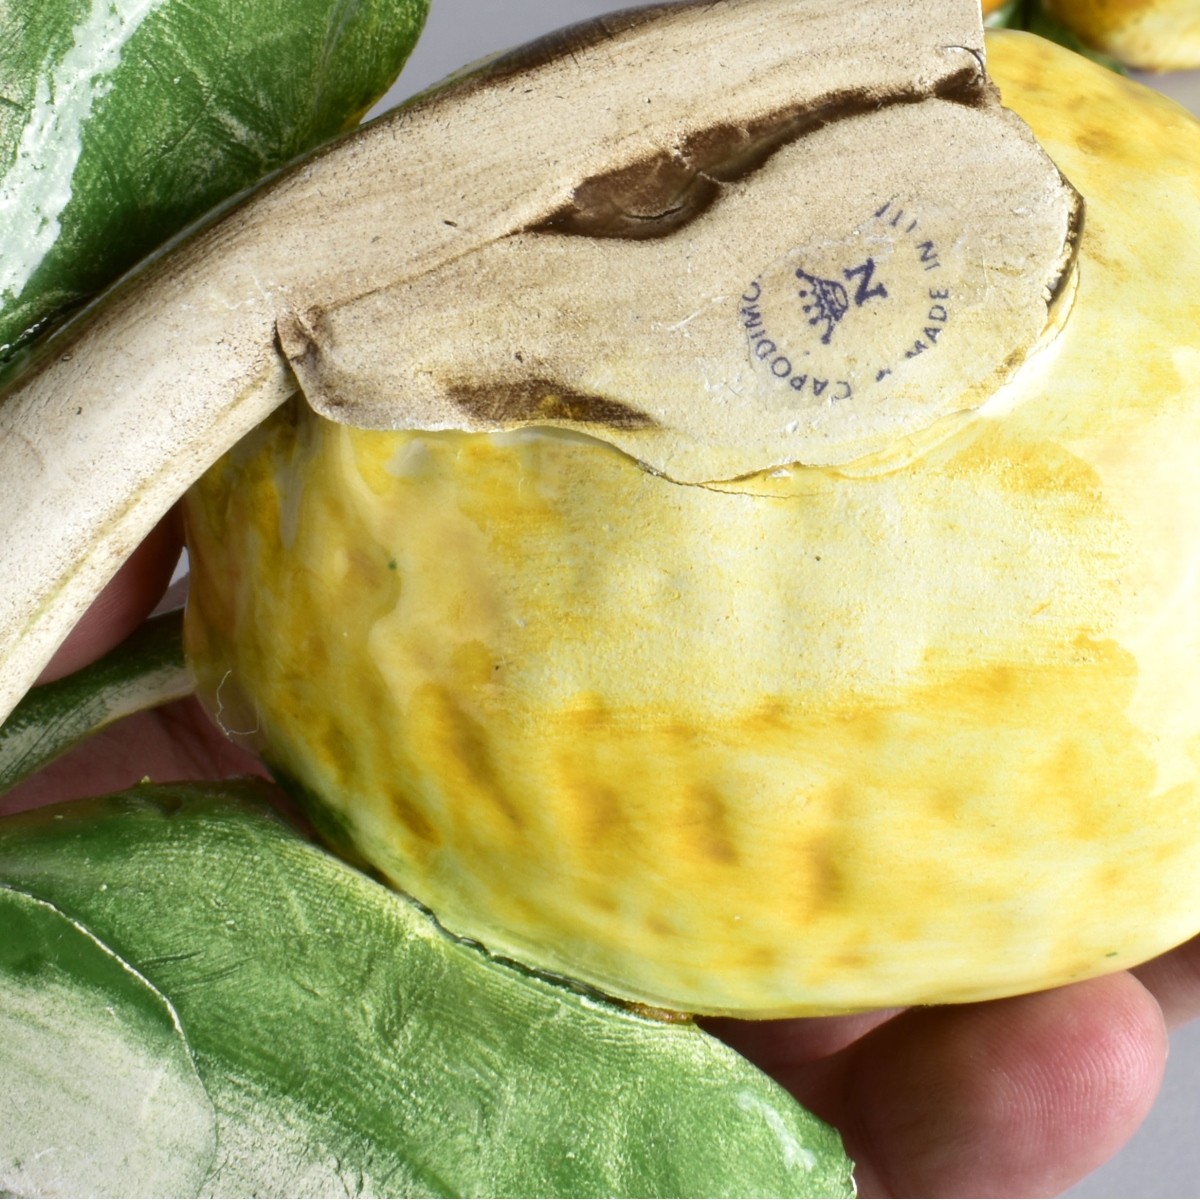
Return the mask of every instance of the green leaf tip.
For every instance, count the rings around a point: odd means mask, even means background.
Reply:
[[[170,1003],[137,972],[87,930],[45,901],[0,885],[0,1050],[0,1076],[5,1080],[5,1104],[0,1110],[0,1187],[6,1195],[174,1195],[198,1190],[210,1171],[216,1151],[216,1117]]]
[[[176,610],[151,619],[102,659],[62,679],[33,688],[0,725],[0,795],[87,737],[123,717],[186,696],[194,689],[191,676],[185,665],[182,643],[182,613]]]

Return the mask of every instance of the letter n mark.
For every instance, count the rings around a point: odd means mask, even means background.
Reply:
[[[854,299],[855,306],[860,307],[874,297],[885,298],[889,295],[883,283],[872,285],[875,266],[873,259],[869,257],[861,264],[855,267],[843,270],[843,276],[848,282],[858,276],[859,280]]]

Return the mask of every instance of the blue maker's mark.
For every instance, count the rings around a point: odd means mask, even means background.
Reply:
[[[824,322],[825,330],[820,339],[823,344],[829,345],[834,330],[849,310],[850,302],[846,287],[841,282],[815,276],[799,268],[794,275],[808,286],[799,289],[799,297],[810,302],[803,304],[803,311],[812,314],[808,323],[814,327]],[[860,307],[872,298],[885,298],[889,295],[883,283],[872,285],[875,268],[873,258],[867,258],[862,264],[842,270],[843,278],[848,282],[859,279],[854,298],[854,307]]]

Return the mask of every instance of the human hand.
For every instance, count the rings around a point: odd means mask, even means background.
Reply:
[[[704,1024],[789,1089],[804,1106],[838,1128],[853,1162],[861,1196],[1051,1196],[1069,1187],[1111,1157],[1137,1129],[1153,1105],[1161,1080],[1169,1031],[1200,1015],[1200,938],[1139,968],[1041,993],[984,1003],[820,1019],[764,1022],[708,1021]]]
[[[259,759],[228,741],[193,697],[127,717],[102,731],[0,796],[0,816],[47,805],[125,790],[148,777],[154,781],[214,780],[249,774],[268,777]],[[40,684],[68,675],[103,656],[137,629],[162,599],[180,555],[183,529],[174,511],[157,526],[91,606],[39,678]],[[281,808],[288,807],[280,792]]]
[[[1137,1128],[1152,1104],[1161,1080],[1168,1029],[1200,1014],[1200,938],[1139,969],[1042,993],[986,1003],[819,1019],[760,1022],[713,1020],[704,1024],[791,1090],[801,1103],[839,1129],[855,1162],[860,1195],[1055,1195],[1110,1157]],[[211,779],[266,772],[254,757],[229,743],[193,699],[121,721],[0,798],[0,814],[125,788],[140,780]],[[57,678],[93,661],[134,630],[159,601],[179,554],[180,532],[174,518],[167,518],[132,557],[58,652],[43,679]]]

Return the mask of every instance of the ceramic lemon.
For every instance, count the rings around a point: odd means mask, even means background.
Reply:
[[[431,909],[449,929],[504,954],[632,1000],[691,1011],[764,1016],[982,998],[1050,986],[1138,962],[1190,936],[1200,924],[1199,340],[1200,125],[1176,106],[1042,40],[1000,33],[986,45],[991,78],[1083,201],[1043,188],[1041,214],[939,206],[936,160],[970,156],[969,131],[944,136],[906,179],[854,184],[855,115],[777,152],[750,179],[761,189],[832,191],[815,227],[773,200],[770,221],[731,182],[716,205],[647,243],[552,222],[408,288],[402,333],[380,349],[406,412],[448,394],[461,416],[394,431],[334,423],[295,399],[208,471],[186,505],[194,569],[188,640],[203,694],[223,727],[255,745],[308,802],[321,831]],[[327,403],[355,372],[338,353],[355,324],[320,314],[282,338],[306,393]],[[367,424],[388,387],[381,371],[361,376]],[[690,311],[661,280],[671,273],[701,280]],[[714,448],[688,422],[706,405],[724,441]],[[659,256],[629,283],[628,250]]]
[[[1047,9],[1094,48],[1133,66],[1153,70],[1182,70],[1200,67],[1200,7],[1192,0],[1045,0]]]
[[[0,403],[0,517],[10,569],[0,592],[0,714],[8,713],[99,588],[178,495],[219,458],[187,503],[195,574],[189,640],[201,691],[220,725],[256,746],[307,801],[328,838],[492,951],[632,1000],[674,1009],[768,1015],[983,997],[1050,985],[1146,959],[1200,926],[1195,603],[1198,125],[1179,109],[1029,37],[996,38],[986,47],[1009,112],[987,80],[978,0],[912,0],[903,23],[879,0],[732,0],[635,9],[502,59],[317,152],[181,241],[50,340]]]

